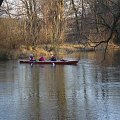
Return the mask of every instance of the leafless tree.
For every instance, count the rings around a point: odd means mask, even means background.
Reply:
[[[41,2],[42,7],[42,11],[44,23],[44,27],[43,25],[45,35],[46,37],[45,36],[46,42],[47,40],[50,44],[51,42],[51,49],[55,50],[54,51],[54,52],[58,52],[57,51],[59,47],[60,42],[64,39],[64,1],[62,0],[46,0]]]
[[[0,7],[2,4],[3,0],[0,0]]]

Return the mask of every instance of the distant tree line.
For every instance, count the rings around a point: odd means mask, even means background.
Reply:
[[[69,42],[86,45],[87,44],[91,45],[92,47],[96,47],[100,45],[101,44],[105,44],[107,50],[107,46],[109,42],[112,42],[118,45],[120,44],[120,1],[118,0],[22,0],[10,2],[9,0],[4,0],[4,1],[0,9],[0,46],[7,49],[8,48],[15,49],[20,46],[23,45],[30,46],[28,45],[35,46],[43,44],[50,44],[52,49],[53,48],[56,52],[58,50],[59,46],[59,44],[63,44],[65,42]]]

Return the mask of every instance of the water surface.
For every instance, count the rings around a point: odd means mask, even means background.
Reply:
[[[119,51],[118,53],[114,53],[111,59],[107,59],[102,63],[100,63],[101,54],[91,53],[81,54],[81,58],[78,65],[74,66],[75,65],[59,65],[54,67],[51,65],[33,65],[33,68],[29,65],[23,64],[19,64],[18,61],[14,61],[0,62],[0,120],[120,120],[120,72]]]

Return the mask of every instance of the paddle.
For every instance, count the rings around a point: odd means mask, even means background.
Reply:
[[[35,60],[34,61],[33,60],[31,64],[30,64],[32,68],[33,64],[37,61]]]
[[[55,65],[55,63],[52,63],[53,68]]]
[[[59,61],[67,61],[69,60],[62,59]]]
[[[33,63],[30,64],[32,68],[33,64]]]

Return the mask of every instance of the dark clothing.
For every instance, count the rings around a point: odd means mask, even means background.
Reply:
[[[56,61],[57,60],[53,55],[50,60],[52,61]]]
[[[29,59],[31,61],[35,61],[35,60],[33,56],[30,56]]]

